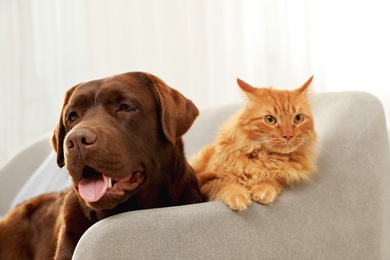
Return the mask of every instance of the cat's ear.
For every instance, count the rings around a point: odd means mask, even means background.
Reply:
[[[256,88],[250,85],[242,80],[238,78],[237,77],[237,82],[239,86],[244,92],[248,93],[252,93]]]
[[[301,87],[297,89],[298,93],[301,94],[306,94],[307,92],[307,90],[309,86],[313,79],[314,75],[312,75]]]

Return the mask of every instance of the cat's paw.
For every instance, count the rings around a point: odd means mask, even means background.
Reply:
[[[265,182],[261,182],[253,186],[252,189],[251,197],[253,200],[258,202],[262,204],[270,204],[275,201],[275,200],[282,190],[277,186],[270,183]]]
[[[217,200],[221,200],[223,202],[233,210],[241,211],[246,209],[252,202],[251,197],[251,192],[246,189],[243,187],[237,184],[229,184],[221,189],[216,195],[215,199]]]

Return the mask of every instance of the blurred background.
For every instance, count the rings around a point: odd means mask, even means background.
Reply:
[[[169,85],[177,89],[194,102],[200,109],[240,101],[242,97],[236,84],[237,76],[255,86],[274,86],[278,88],[292,89],[298,87],[314,73],[313,92],[354,91],[369,92],[378,97],[384,105],[388,123],[390,121],[390,8],[387,0],[353,1],[277,0],[50,0],[0,0],[0,167],[19,150],[53,129],[58,120],[64,92],[77,83],[130,71],[148,71],[160,77]]]

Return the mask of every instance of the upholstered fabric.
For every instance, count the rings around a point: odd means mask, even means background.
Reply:
[[[390,164],[389,147],[384,112],[378,99],[368,94],[359,92],[320,93],[312,100],[317,132],[320,138],[318,165],[319,169],[310,182],[285,189],[275,202],[268,206],[253,203],[246,211],[234,212],[218,201],[182,206],[129,212],[110,217],[95,224],[83,235],[76,248],[74,259],[325,259],[390,259]],[[240,108],[241,104],[201,110],[201,114],[185,137],[186,152],[189,157],[205,144],[213,141],[221,123],[230,115]],[[8,183],[0,183],[1,197],[8,189],[12,189],[12,178],[8,178]],[[0,178],[4,178],[5,172],[9,167],[0,170]]]

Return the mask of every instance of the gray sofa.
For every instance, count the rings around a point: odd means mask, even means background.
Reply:
[[[311,182],[287,188],[272,205],[266,206],[254,203],[244,212],[234,212],[218,201],[182,206],[129,212],[113,216],[96,223],[83,235],[76,248],[74,259],[324,259],[390,259],[390,163],[388,137],[383,109],[378,99],[369,94],[358,92],[345,92],[341,93],[321,93],[316,96],[313,107],[317,131],[320,137],[320,154],[318,160],[319,171],[315,174]],[[19,154],[0,170],[0,214],[4,215],[8,209],[9,204],[23,183],[50,151],[48,135]],[[227,117],[239,109],[240,104],[202,110],[201,114],[184,138],[188,157],[204,145],[213,141],[219,126]]]

